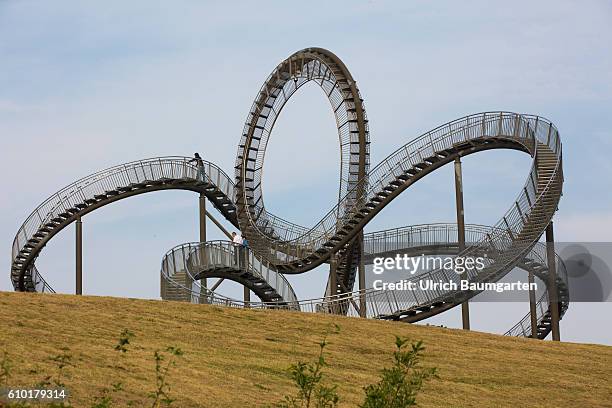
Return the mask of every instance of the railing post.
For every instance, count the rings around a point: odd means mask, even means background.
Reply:
[[[456,202],[457,224],[459,254],[465,249],[465,226],[464,215],[463,194],[462,175],[461,160],[459,156],[455,160],[455,184]],[[470,330],[469,309],[469,301],[467,300],[461,304],[462,318],[462,325],[464,330]],[[466,273],[462,274],[462,279],[466,279]]]
[[[76,295],[82,295],[82,241],[82,220],[80,216],[77,216],[76,225],[76,287]]]
[[[559,305],[557,297],[556,269],[555,260],[554,236],[553,227],[553,222],[551,220],[546,229],[546,242],[547,252],[548,274],[549,310],[550,308],[551,316],[552,340],[555,341],[560,341],[559,316]]]

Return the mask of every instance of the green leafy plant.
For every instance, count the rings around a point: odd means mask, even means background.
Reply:
[[[381,380],[377,383],[364,387],[365,400],[361,408],[400,408],[416,406],[416,398],[423,385],[424,381],[436,376],[437,368],[420,368],[419,365],[424,348],[422,341],[411,343],[409,348],[407,339],[396,336],[395,343],[396,349],[393,354],[393,366],[382,369]]]
[[[329,331],[319,343],[319,352],[318,357],[313,363],[299,362],[290,366],[289,371],[291,377],[298,390],[296,396],[285,396],[284,401],[280,402],[277,406],[283,408],[308,408],[312,407],[321,408],[336,407],[340,399],[337,390],[337,385],[328,386],[321,383],[324,378],[323,368],[328,365],[324,357],[324,348],[328,345],[327,338]],[[338,333],[340,329],[339,326],[335,325],[335,332]]]
[[[91,406],[91,408],[110,408],[113,403],[113,395],[123,390],[123,383],[120,381],[112,384],[112,389],[105,388],[102,390],[102,394],[94,398],[94,402]],[[128,345],[130,345],[130,341],[135,335],[125,327],[120,334],[118,342],[113,349],[119,353],[122,359],[128,351]],[[116,368],[123,368],[117,362]]]
[[[112,398],[109,394],[107,389],[105,389],[102,396],[99,396],[94,398],[94,402],[91,406],[91,408],[108,408],[112,407],[112,402],[113,402]]]
[[[49,360],[55,363],[56,367],[56,371],[55,376],[51,375],[45,376],[37,385],[36,383],[36,388],[46,388],[53,386],[60,388],[64,388],[65,386],[64,379],[69,378],[69,374],[67,370],[68,367],[74,367],[74,364],[72,362],[72,356],[69,352],[69,348],[62,348],[62,353],[56,355],[49,358]]]
[[[6,386],[9,378],[10,378],[11,374],[10,374],[12,366],[11,362],[8,355],[8,352],[4,351],[2,355],[2,359],[0,362],[0,384],[4,386]]]
[[[169,396],[170,390],[168,378],[171,367],[176,366],[176,360],[185,353],[178,347],[171,346],[162,351],[155,351],[154,356],[155,360],[156,388],[150,395],[153,400],[152,408],[168,407],[175,401]],[[55,363],[56,369],[55,373],[45,376],[34,388],[66,388],[65,379],[70,378],[69,367],[75,367],[69,348],[62,348],[60,353],[49,358],[51,362]],[[91,408],[111,408],[114,403],[113,397],[118,393],[124,391],[123,382],[117,381],[108,388],[104,388],[100,394],[94,398]],[[127,354],[134,335],[130,330],[124,328],[114,349],[118,352],[121,360]],[[6,386],[11,374],[12,365],[6,350],[0,357],[0,386]],[[46,403],[49,408],[67,408],[72,407],[68,401]],[[12,402],[6,407],[30,407],[30,402]],[[130,400],[124,404],[129,407],[143,404],[136,404],[136,401]],[[39,368],[31,369],[29,374],[38,374]],[[116,362],[115,368],[125,369],[120,362]]]
[[[127,347],[130,343],[130,339],[134,338],[134,333],[133,333],[126,328],[121,332],[120,337],[118,343],[115,347],[115,350],[121,353],[125,353],[128,351]]]
[[[149,395],[153,400],[152,408],[158,408],[162,406],[170,406],[175,400],[169,397],[170,387],[168,383],[168,376],[170,368],[176,364],[176,358],[180,357],[184,354],[181,349],[176,347],[170,346],[165,350],[170,355],[166,356],[158,350],[154,352],[156,379],[156,388],[154,392]]]
[[[94,398],[94,402],[91,406],[91,408],[108,408],[112,407],[113,401],[112,394],[116,393],[123,390],[122,382],[118,382],[113,384],[112,385],[112,389],[110,390],[106,388],[102,391],[102,395]]]

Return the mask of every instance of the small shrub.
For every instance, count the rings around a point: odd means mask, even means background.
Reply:
[[[118,343],[115,347],[115,350],[122,353],[126,353],[128,351],[127,347],[130,343],[130,339],[134,337],[134,334],[130,331],[127,329],[125,329],[121,332],[120,337]]]
[[[169,369],[176,364],[176,359],[183,355],[182,349],[170,346],[163,353],[158,350],[154,352],[156,380],[156,390],[149,395],[153,400],[152,408],[169,407],[174,400],[169,397],[170,388],[168,381]],[[67,368],[74,367],[69,348],[61,348],[62,352],[48,359],[56,364],[56,373],[44,377],[40,382],[36,384],[34,388],[68,388],[64,382],[70,375]],[[110,408],[114,405],[113,396],[117,393],[124,391],[122,381],[117,381],[108,388],[103,389],[101,394],[95,397],[90,408]],[[121,332],[118,342],[113,349],[123,358],[129,350],[130,341],[135,335],[127,329]],[[0,361],[0,386],[6,386],[11,374],[12,365],[6,350],[2,355]],[[54,408],[67,408],[72,407],[68,401],[46,403],[45,407]],[[5,406],[15,407],[31,407],[30,403],[15,402]],[[136,405],[136,401],[130,400],[125,404],[129,407]],[[38,374],[39,368],[29,370],[29,374]],[[123,368],[118,361],[114,368]],[[0,401],[0,407],[4,406]]]
[[[55,363],[56,367],[56,371],[55,376],[49,375],[43,378],[36,386],[36,388],[47,388],[53,386],[57,388],[65,388],[66,386],[64,382],[65,378],[69,378],[69,374],[67,370],[68,367],[74,367],[74,364],[72,362],[72,356],[69,352],[69,348],[62,348],[62,353],[56,355],[49,358],[49,360]]]
[[[285,396],[284,401],[280,402],[276,407],[285,408],[308,408],[312,407],[321,408],[325,408],[336,407],[340,399],[337,392],[337,385],[326,386],[321,383],[324,377],[323,368],[327,366],[324,356],[324,350],[327,345],[327,333],[321,342],[319,342],[319,354],[317,360],[313,363],[299,362],[290,366],[289,371],[291,377],[298,389],[297,396]],[[340,327],[335,325],[335,333],[339,333]]]
[[[91,408],[108,408],[112,407],[113,401],[113,395],[123,390],[123,383],[119,381],[112,384],[112,389],[104,388],[101,395],[94,397],[94,402],[91,406]],[[134,334],[126,328],[121,333],[117,344],[114,348],[114,350],[120,353],[122,359],[128,351],[128,346],[130,343],[130,339],[134,337]],[[123,368],[118,362],[115,368]]]
[[[406,351],[408,340],[396,336],[396,349],[393,354],[394,364],[389,368],[382,369],[381,380],[377,383],[364,387],[365,400],[361,408],[400,408],[416,406],[416,399],[418,392],[422,389],[423,382],[436,375],[437,368],[419,368],[420,361],[424,348],[422,341],[412,343],[410,349]]]
[[[107,389],[105,389],[102,396],[99,396],[94,398],[94,402],[91,406],[91,408],[111,408],[112,406],[112,402],[113,402],[112,398],[109,394]]]
[[[0,385],[5,386],[7,386],[8,380],[10,378],[11,374],[10,374],[12,366],[11,362],[8,355],[8,352],[4,351],[2,356],[2,360],[0,362]]]
[[[167,357],[158,350],[155,351],[154,356],[156,367],[155,366],[156,378],[156,388],[154,392],[149,395],[153,400],[152,408],[158,408],[162,406],[170,406],[175,400],[169,397],[170,387],[168,383],[168,376],[170,368],[176,364],[175,359],[183,355],[182,349],[171,346],[166,349],[166,353],[170,355]],[[164,364],[165,359],[168,363]]]

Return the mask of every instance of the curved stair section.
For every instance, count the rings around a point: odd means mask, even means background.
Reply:
[[[433,255],[455,255],[459,253],[457,225],[440,223],[418,225],[396,228],[364,234],[364,263],[369,264],[373,263],[374,258],[394,256],[398,254],[406,254],[410,256]],[[521,269],[532,273],[548,287],[548,266],[546,245],[538,241],[533,247],[515,266]],[[559,256],[555,254],[557,296],[561,318],[569,307],[569,293],[567,272],[564,264]],[[538,338],[542,339],[546,337],[550,331],[550,314],[547,288],[536,303],[537,317],[537,330]],[[491,236],[494,228],[486,226],[471,224],[466,224],[465,229],[466,242],[478,242]],[[509,330],[505,335],[531,337],[531,317],[529,313]],[[416,299],[427,299],[427,294],[417,290]],[[396,298],[390,294],[388,301],[394,305]],[[374,309],[370,313],[371,317],[377,317]],[[416,310],[412,315],[417,316]],[[371,307],[377,308],[373,303]]]
[[[458,157],[489,149],[514,149],[528,152],[535,158],[527,181],[518,198],[497,225],[510,232],[511,236],[499,235],[492,238],[505,255],[497,259],[505,264],[514,260],[538,239],[553,214],[559,200],[562,182],[561,159],[561,147],[557,131],[551,123],[539,117],[503,112],[494,112],[468,116],[449,123],[423,135],[399,149],[369,172],[368,181],[356,186],[320,222],[307,232],[289,240],[273,239],[264,234],[248,237],[255,252],[283,273],[300,273],[311,269],[328,260],[331,255],[343,249],[377,213],[414,182]],[[284,225],[274,225],[274,231],[284,230]],[[282,235],[289,236],[294,232],[285,229]],[[356,191],[363,191],[359,198],[354,198]],[[254,234],[257,229],[251,229],[249,233]],[[237,202],[239,215],[241,204]],[[508,247],[508,239],[514,243]]]
[[[175,288],[187,288],[190,292],[180,291],[176,293],[162,293],[163,299],[184,300],[194,299],[204,292],[198,281],[205,278],[223,278],[235,281],[249,288],[264,302],[269,305],[284,306],[297,305],[297,297],[285,276],[269,268],[258,260],[248,248],[233,243],[229,241],[209,241],[201,243],[189,243],[180,245],[170,250],[163,258],[161,272],[162,278],[173,282]],[[202,303],[199,299],[196,303]]]
[[[237,226],[236,209],[233,203],[234,183],[220,168],[209,162],[205,162],[205,179],[197,179],[198,168],[190,162],[190,158],[180,157],[163,157],[137,161],[113,167],[96,173],[76,181],[51,196],[33,211],[20,228],[13,242],[11,265],[11,280],[16,291],[53,291],[35,267],[34,262],[48,241],[60,231],[79,218],[107,204],[143,193],[171,189],[188,190],[204,194],[229,221]]]
[[[275,301],[249,302],[247,306],[241,301],[222,296],[202,289],[198,284],[197,275],[188,274],[188,284],[185,283],[182,271],[189,270],[194,260],[175,263],[166,258],[162,264],[162,279],[166,281],[166,287],[172,288],[178,299],[198,303],[207,303],[232,307],[279,308],[298,310],[305,312],[343,314],[355,317],[360,316],[359,307],[360,296],[365,295],[367,307],[367,318],[387,318],[379,313],[382,307],[397,308],[398,300],[392,293],[382,299],[370,290],[363,294],[358,291],[328,296],[317,299],[298,300],[284,303]],[[374,258],[407,254],[411,256],[430,255],[454,255],[458,254],[457,231],[456,224],[424,224],[380,231],[364,234],[364,263],[371,264]],[[538,242],[516,266],[527,272],[531,272],[546,285],[548,284],[548,267],[546,245]],[[557,288],[561,318],[569,307],[569,294],[567,272],[561,259],[556,254]],[[537,320],[537,339],[544,339],[551,330],[547,289],[536,302]],[[531,317],[529,313],[504,334],[511,336],[531,337]],[[492,227],[467,224],[466,229],[466,238],[468,242],[478,240],[491,234]],[[189,259],[188,251],[178,248],[178,259]],[[214,261],[209,263],[213,269],[227,265],[227,261]],[[417,291],[416,298],[427,300],[429,295],[421,291]],[[232,256],[231,252],[223,251],[225,259]],[[199,264],[201,255],[197,255],[195,263]],[[226,243],[227,247],[231,249],[231,243]],[[267,282],[275,281],[267,277]],[[222,276],[215,272],[214,276]]]
[[[277,66],[268,77],[261,88],[250,110],[239,145],[235,169],[237,192],[237,206],[241,231],[259,254],[268,252],[267,242],[261,243],[258,237],[265,237],[272,241],[286,241],[309,231],[305,228],[274,216],[267,212],[263,203],[262,182],[265,151],[276,120],[289,99],[303,86],[311,82],[318,85],[328,99],[335,117],[340,148],[340,172],[339,197],[345,197],[343,205],[347,207],[353,206],[367,183],[369,164],[369,133],[367,117],[363,101],[356,83],[348,69],[340,59],[330,51],[319,48],[307,48],[293,54]],[[352,242],[336,253],[338,264],[338,285],[335,289],[328,285],[326,295],[330,295],[350,291],[354,283],[354,260],[360,256],[358,243]],[[297,241],[294,245],[286,245],[278,255],[287,260],[301,249]]]

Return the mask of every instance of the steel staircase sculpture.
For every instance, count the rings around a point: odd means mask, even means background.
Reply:
[[[198,279],[213,277],[232,279],[250,288],[261,298],[260,307],[287,307],[324,312],[351,314],[358,309],[359,300],[366,299],[368,317],[413,322],[443,312],[477,295],[479,291],[439,292],[434,295],[415,292],[391,293],[371,289],[353,293],[357,265],[367,253],[372,237],[363,232],[365,226],[389,203],[419,179],[460,157],[491,149],[514,149],[530,154],[533,160],[526,182],[516,199],[500,220],[456,255],[466,257],[489,253],[484,270],[467,274],[465,278],[474,283],[497,282],[517,265],[545,279],[546,257],[542,258],[539,238],[552,219],[560,199],[563,180],[561,144],[557,129],[543,117],[506,112],[487,112],[463,117],[438,127],[405,144],[373,168],[369,169],[369,133],[367,116],[357,85],[345,65],[331,52],[318,48],[308,48],[294,54],[277,66],[266,80],[250,110],[238,148],[234,180],[212,163],[205,161],[205,177],[198,180],[198,168],[185,157],[168,157],[143,160],[113,167],[77,181],[50,197],[29,216],[17,233],[12,249],[11,276],[14,288],[21,291],[53,291],[35,267],[35,260],[49,240],[72,222],[102,206],[142,193],[173,189],[189,190],[205,195],[228,221],[247,237],[251,248],[242,250],[222,241],[179,245],[167,253],[162,264],[162,291],[174,291],[187,299],[235,306],[241,303],[220,296],[199,285]],[[261,186],[266,148],[275,122],[286,103],[297,90],[311,81],[319,85],[330,101],[336,120],[341,153],[339,198],[337,204],[313,227],[304,227],[271,214],[265,209]],[[329,280],[324,298],[300,302],[283,274],[303,273],[330,261],[337,265],[336,286]],[[432,279],[447,282],[460,280],[458,275],[439,269],[411,277],[413,281]],[[558,281],[560,315],[567,309],[567,283],[562,277]],[[540,317],[538,337],[547,333],[545,297],[539,302]],[[525,334],[525,322],[521,321],[510,332]],[[448,240],[435,245],[450,251],[452,242]],[[235,255],[244,250],[245,262]]]

